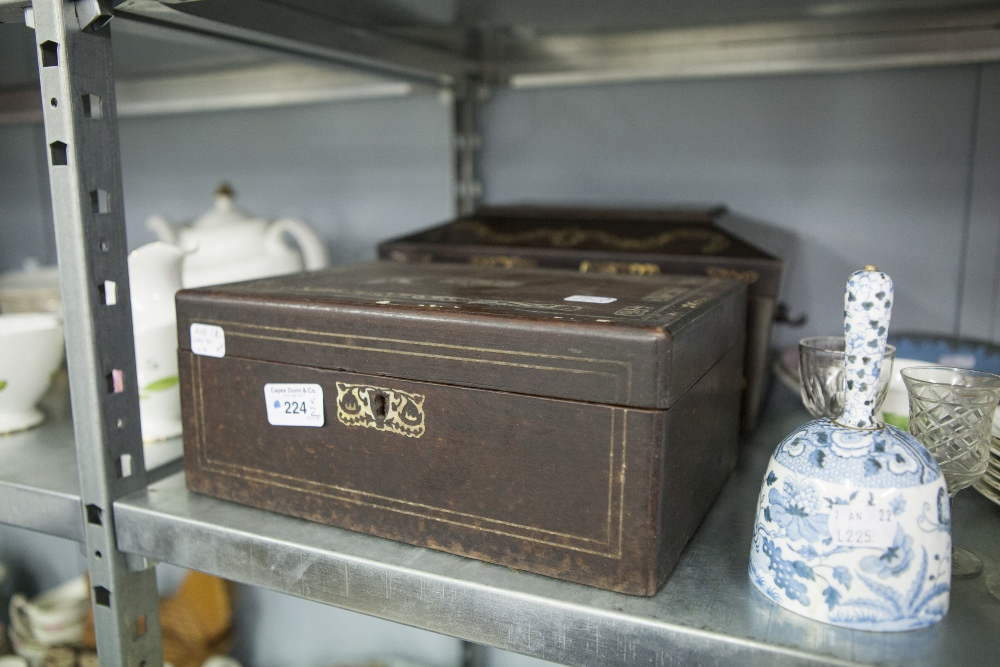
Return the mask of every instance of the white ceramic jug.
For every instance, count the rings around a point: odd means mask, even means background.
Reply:
[[[130,253],[128,260],[130,277],[130,285],[142,435],[144,442],[151,442],[181,435],[181,421],[178,379],[176,317],[174,295],[181,287],[181,265],[185,254],[175,245],[162,242],[152,242]]]
[[[178,244],[186,254],[183,261],[182,276],[183,287],[190,288],[234,282],[324,268],[328,263],[326,246],[316,233],[303,222],[292,219],[268,220],[251,217],[235,205],[232,189],[225,183],[216,190],[214,207],[198,219],[177,229],[163,216],[152,216],[147,222],[147,226],[156,233],[161,241]],[[283,239],[286,232],[295,240],[298,250],[289,247]]]

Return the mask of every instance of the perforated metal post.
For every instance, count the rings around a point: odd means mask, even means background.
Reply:
[[[99,658],[102,666],[156,667],[163,664],[155,573],[151,568],[132,571],[116,545],[112,501],[145,486],[131,318],[122,184],[112,65],[109,5],[103,0],[34,0],[31,18],[35,29],[64,316],[75,437],[83,508],[84,535]]]
[[[458,80],[453,87],[453,109],[455,184],[456,211],[458,215],[467,215],[472,213],[480,203],[483,188],[480,176],[480,165],[479,156],[482,143],[479,127],[479,109],[489,94],[489,89],[479,78],[470,76]]]

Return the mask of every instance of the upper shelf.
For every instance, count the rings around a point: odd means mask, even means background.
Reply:
[[[414,83],[361,73],[345,68],[288,56],[268,49],[202,34],[120,17],[114,21],[113,62],[116,79],[117,114],[122,117],[269,107],[350,99],[403,96],[421,91]],[[41,122],[42,114],[33,33],[22,25],[0,25],[0,122]]]
[[[948,619],[923,631],[884,634],[847,630],[817,623],[775,606],[753,588],[747,570],[756,499],[769,455],[779,440],[809,418],[795,394],[778,385],[757,433],[743,447],[740,463],[660,593],[649,598],[614,593],[238,505],[187,491],[182,473],[174,475],[116,502],[114,514],[119,547],[126,552],[481,643],[571,665],[745,664],[750,665],[980,665],[996,651],[994,638],[1000,631],[1000,608],[985,587],[984,577],[954,581]],[[972,491],[955,499],[956,540],[984,558],[987,574],[999,567],[995,546],[1000,536],[1000,509]]]
[[[503,0],[367,0],[362,3],[349,0],[115,0],[114,55],[119,116],[127,116],[249,108],[403,95],[453,84],[467,75],[493,86],[529,87],[654,79],[827,71],[1000,61],[1000,5],[993,0],[770,0],[750,3],[740,0],[632,0],[624,12],[619,4],[597,0]],[[0,28],[0,122],[39,121],[41,116],[32,33],[12,24]],[[0,23],[24,23],[29,0],[0,0]]]
[[[740,0],[634,0],[624,10],[621,4],[599,0],[503,0],[368,0],[362,3],[345,0],[123,0],[114,11],[120,15],[309,58],[345,64],[407,80],[445,86],[464,74],[476,75],[493,85],[531,86],[654,78],[839,70],[1000,60],[1000,8],[994,0],[771,0],[750,3]],[[0,21],[18,21],[28,0],[0,0]]]

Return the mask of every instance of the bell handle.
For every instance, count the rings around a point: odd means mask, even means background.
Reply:
[[[280,237],[282,233],[286,232],[292,236],[302,253],[305,270],[314,270],[325,268],[328,264],[328,258],[326,244],[308,225],[298,220],[287,218],[274,221],[268,228],[267,236],[272,239]]]
[[[853,273],[848,280],[845,296],[845,408],[837,423],[850,428],[861,429],[879,428],[883,425],[873,419],[878,381],[882,368],[893,300],[893,284],[890,277],[873,266],[866,266],[863,270]]]

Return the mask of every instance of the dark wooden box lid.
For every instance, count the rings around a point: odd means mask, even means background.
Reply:
[[[220,286],[180,291],[176,298],[180,349],[191,350],[190,329],[193,322],[223,327],[226,356],[615,405],[663,409],[670,406],[734,346],[742,346],[745,332],[746,287],[739,281],[691,276],[664,275],[648,277],[592,274],[552,270],[498,270],[470,265],[376,262]]]
[[[724,223],[739,225],[741,218],[722,207],[645,209],[527,205],[484,206],[471,215],[411,234],[384,241],[378,247],[380,258],[393,259],[393,251],[417,258],[422,250],[433,253],[436,262],[450,257],[452,261],[507,254],[536,261],[541,266],[576,268],[583,262],[596,263],[591,270],[601,271],[600,262],[627,262],[657,265],[666,272],[733,277],[748,283],[751,295],[774,298],[778,294],[782,268],[782,260],[726,230]]]

